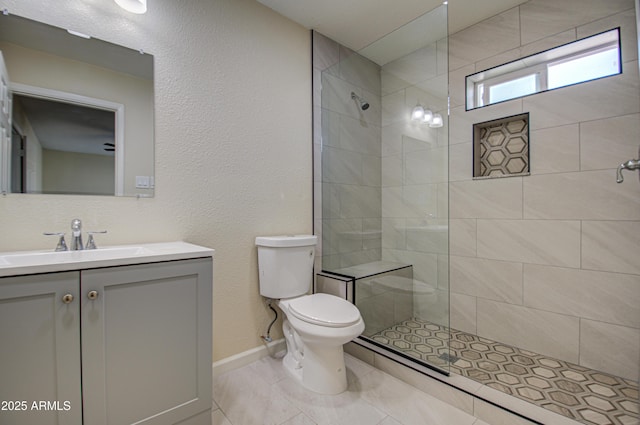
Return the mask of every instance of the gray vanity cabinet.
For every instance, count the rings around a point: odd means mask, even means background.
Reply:
[[[80,425],[82,421],[80,342],[80,309],[77,300],[79,292],[79,271],[0,278],[0,424],[15,425]]]
[[[82,352],[84,425],[123,424],[176,424],[210,409],[212,402],[211,371],[212,329],[211,307],[212,301],[212,268],[210,259],[179,261],[82,271],[81,280],[83,294],[81,307],[82,323]],[[208,424],[212,423],[209,411]],[[195,417],[191,423],[198,423]]]
[[[0,278],[0,400],[59,401],[61,410],[44,414],[29,409],[24,412],[0,412],[0,424],[59,425],[164,424],[198,425],[211,423],[212,275],[212,258],[193,259],[18,277]],[[71,408],[65,411],[63,402],[69,400]],[[67,302],[66,294],[73,296],[73,301]]]

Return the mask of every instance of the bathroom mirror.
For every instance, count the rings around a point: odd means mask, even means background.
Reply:
[[[0,61],[7,117],[0,134],[0,180],[2,192],[19,193],[72,194],[150,197],[154,192],[154,104],[153,55],[100,40],[75,31],[55,27],[11,14],[0,14]]]

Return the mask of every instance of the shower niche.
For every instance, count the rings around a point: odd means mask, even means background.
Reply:
[[[474,169],[473,173],[474,179],[530,175],[529,136],[529,112],[518,115],[476,124],[473,127],[473,150],[474,160],[473,165]]]

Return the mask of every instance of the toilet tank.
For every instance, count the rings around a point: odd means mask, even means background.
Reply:
[[[279,299],[301,296],[309,292],[312,286],[314,257],[317,240],[317,236],[311,235],[303,235],[301,236],[279,236],[257,237],[255,243],[258,248],[260,294],[265,297]]]

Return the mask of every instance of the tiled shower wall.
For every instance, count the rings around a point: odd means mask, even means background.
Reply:
[[[322,234],[322,258],[318,261],[317,269],[336,270],[381,260],[412,265],[416,287],[413,296],[413,315],[448,326],[448,305],[447,146],[446,127],[436,128],[410,121],[411,110],[418,103],[442,115],[447,123],[447,54],[446,37],[381,67],[319,34],[314,32],[314,100],[315,184],[315,226],[317,234]],[[351,90],[362,96],[372,105],[365,111],[361,111],[350,97]],[[445,14],[444,7],[438,13]]]
[[[317,259],[316,270],[332,270],[381,260],[381,179],[380,78],[380,66],[314,31],[313,36],[314,61],[313,66],[314,92],[314,225],[316,234],[321,236],[321,247],[322,256]],[[371,105],[363,112],[357,103],[351,99],[351,91],[362,97]]]
[[[382,66],[382,260],[412,265],[414,278],[413,313],[422,319],[448,326],[449,322],[448,274],[448,168],[447,109],[447,41],[445,32],[440,40],[436,40],[417,50]],[[410,120],[412,108],[418,104],[444,116],[445,127],[431,129],[428,125]],[[442,19],[446,19],[446,11],[442,7],[433,13],[443,14]]]
[[[637,176],[630,172],[622,185],[615,182],[615,169],[621,162],[637,157],[640,131],[640,94],[634,4],[633,0],[532,0],[450,36],[449,51],[451,103],[450,130],[450,243],[451,327],[631,379],[638,379],[640,312],[640,188]],[[623,74],[465,112],[464,76],[581,38],[621,26]],[[472,124],[523,113],[530,112],[530,176],[472,181]]]

